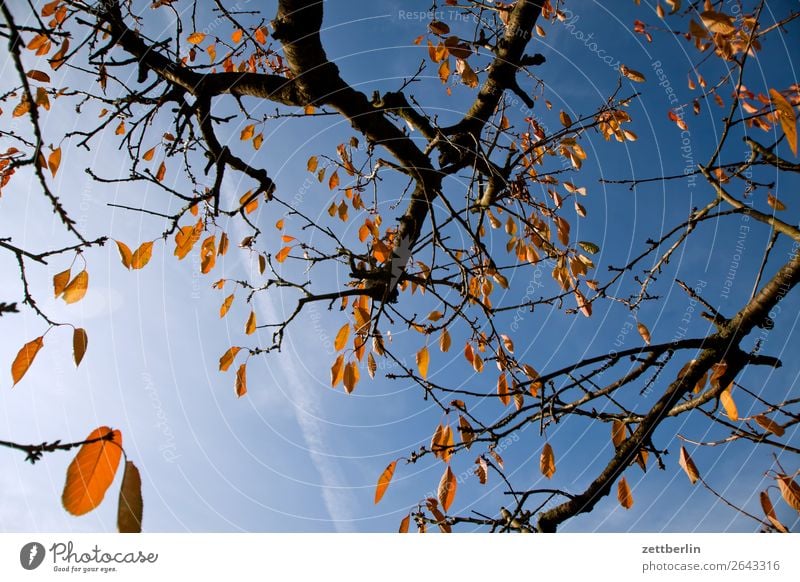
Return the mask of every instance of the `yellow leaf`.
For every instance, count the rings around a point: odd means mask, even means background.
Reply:
[[[247,392],[246,367],[246,363],[242,363],[238,368],[236,374],[235,388],[237,396],[240,397],[244,396]]]
[[[193,32],[188,36],[187,41],[191,44],[196,45],[202,43],[206,36],[206,34],[199,32]]]
[[[86,332],[83,328],[75,328],[73,334],[73,354],[76,367],[79,366],[84,356],[88,346],[88,336]]]
[[[251,312],[246,323],[245,330],[246,335],[250,335],[254,333],[256,329],[256,317],[255,313],[252,309]]]
[[[449,332],[445,328],[441,334],[439,341],[439,347],[442,352],[447,352],[451,345],[451,338]]]
[[[618,483],[617,492],[617,498],[621,506],[626,509],[630,509],[633,504],[633,500],[630,488],[625,478],[626,477],[622,477]]]
[[[203,225],[202,220],[200,220],[193,226],[187,226],[181,227],[175,237],[176,247],[174,254],[181,260],[186,257],[193,247],[195,243],[199,240],[203,230]]]
[[[764,415],[758,415],[753,418],[759,425],[767,431],[772,433],[779,437],[783,436],[784,432],[785,432],[783,427]]]
[[[350,324],[346,323],[345,325],[341,327],[337,334],[335,338],[334,345],[335,350],[338,351],[342,350],[344,348],[349,337],[350,328]]]
[[[726,414],[731,420],[735,422],[739,420],[738,410],[730,392],[730,386],[720,393],[720,402],[724,409]]]
[[[778,486],[785,501],[794,509],[800,513],[800,487],[792,478],[787,475],[780,474],[777,477]]]
[[[696,483],[700,477],[698,469],[688,453],[683,446],[681,446],[679,458],[679,464],[685,471],[692,485]]]
[[[228,312],[231,306],[234,299],[234,294],[230,294],[223,302],[220,308],[220,318],[224,317]]]
[[[147,265],[152,256],[153,242],[151,241],[142,243],[132,255],[130,265],[131,269],[140,269]]]
[[[132,258],[132,252],[130,248],[124,243],[115,239],[123,266],[130,270]]]
[[[343,377],[342,379],[345,390],[348,394],[353,391],[360,378],[359,370],[356,362],[349,362],[344,366]]]
[[[55,275],[53,279],[54,294],[56,298],[63,293],[70,279],[72,270],[68,269]]]
[[[234,345],[226,351],[220,358],[219,363],[219,370],[224,372],[228,370],[234,361],[236,356],[242,348]]]
[[[340,354],[334,362],[332,366],[330,371],[331,379],[331,386],[334,387],[343,380],[344,362],[344,355]]]
[[[438,499],[445,512],[448,511],[455,497],[457,486],[456,478],[449,465],[448,465],[440,481],[437,493]]]
[[[60,146],[50,153],[48,157],[48,166],[50,170],[53,177],[55,176],[59,168],[61,161],[61,156],[62,154]]]
[[[789,103],[776,89],[770,89],[769,93],[775,108],[778,113],[780,124],[792,152],[796,157],[798,153],[798,135],[795,115],[793,107]]]
[[[70,513],[77,516],[85,514],[97,507],[102,501],[108,488],[112,483],[118,467],[122,451],[122,437],[120,431],[101,426],[88,435],[85,440],[94,442],[83,444],[67,470],[65,486],[62,495],[62,502],[65,509]],[[106,436],[111,434],[110,440]]]
[[[553,450],[550,444],[546,442],[540,457],[540,471],[548,479],[552,477],[556,470],[556,468]]]
[[[423,379],[427,378],[429,363],[429,352],[427,346],[424,346],[416,355],[416,362],[420,375]]]
[[[392,461],[384,470],[379,477],[376,487],[374,498],[374,503],[376,504],[380,502],[386,491],[392,479],[396,465],[396,461]]]
[[[762,508],[766,516],[775,528],[782,533],[788,533],[787,528],[779,521],[775,512],[774,507],[767,491],[762,491],[760,494],[760,500]]]
[[[64,301],[68,304],[74,303],[82,299],[87,292],[89,280],[88,272],[84,269],[65,287],[63,294]]]
[[[141,528],[143,513],[143,503],[141,489],[141,477],[138,469],[130,460],[125,463],[122,483],[120,489],[118,507],[117,526],[119,533],[141,533]]]
[[[259,150],[263,142],[263,133],[258,133],[253,139],[252,143],[255,150]]]
[[[38,352],[43,346],[43,337],[39,337],[27,343],[21,348],[12,364],[11,370],[13,385],[17,384],[27,372]]]
[[[651,340],[651,336],[649,331],[647,327],[642,323],[637,323],[637,329],[640,335],[647,345],[650,345]]]
[[[242,129],[240,135],[240,141],[248,141],[253,137],[254,133],[255,125],[253,124],[249,124]]]

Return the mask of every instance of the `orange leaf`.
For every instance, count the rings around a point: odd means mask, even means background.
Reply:
[[[340,182],[338,174],[338,170],[331,175],[328,182],[328,186],[330,190],[333,190],[337,188]]]
[[[335,338],[334,344],[334,348],[337,352],[344,348],[349,337],[350,328],[350,324],[346,323],[345,325],[341,327],[337,334]]]
[[[421,377],[424,379],[427,377],[429,364],[429,352],[427,346],[424,346],[416,355],[416,363]]]
[[[627,434],[625,425],[622,421],[614,420],[612,424],[612,442],[615,448],[617,448],[625,442]]]
[[[442,352],[447,352],[451,345],[451,338],[449,332],[445,328],[441,334],[439,342],[439,347]]]
[[[283,263],[288,256],[291,250],[291,247],[287,246],[288,247],[283,247],[275,256],[276,261],[279,263]]]
[[[410,515],[406,515],[401,521],[399,528],[398,533],[408,533],[410,521]]]
[[[255,313],[252,309],[251,312],[246,323],[245,330],[246,335],[250,335],[254,333],[256,329],[256,317]]]
[[[267,33],[264,27],[258,27],[254,33],[254,37],[257,42],[264,45],[267,41]]]
[[[510,403],[510,394],[508,389],[507,378],[505,372],[503,372],[498,376],[497,387],[497,391],[498,397],[503,405],[506,406]]]
[[[240,397],[244,396],[247,392],[246,367],[246,363],[242,363],[238,368],[236,374],[235,388],[237,396]]]
[[[236,356],[240,352],[241,348],[237,346],[233,346],[226,351],[220,358],[219,363],[219,371],[227,371],[234,361]]]
[[[130,270],[132,258],[132,252],[130,248],[124,243],[115,239],[123,266]]]
[[[243,35],[243,31],[241,29],[237,29],[232,33],[231,38],[234,43],[237,43],[241,41]]]
[[[201,273],[206,274],[214,267],[216,259],[216,248],[214,235],[211,235],[204,240],[201,246],[200,254],[201,260]]]
[[[141,477],[138,469],[130,460],[125,463],[122,483],[120,489],[118,507],[117,526],[119,533],[141,533],[141,528],[143,512],[143,503],[141,489]]]
[[[739,420],[738,410],[730,392],[730,387],[727,387],[720,395],[720,402],[724,409],[726,414],[731,420],[735,422]]]
[[[191,44],[196,45],[202,43],[206,36],[206,34],[201,32],[193,32],[188,36],[187,41]]]
[[[249,140],[253,137],[254,133],[255,125],[253,124],[249,124],[243,128],[240,134],[240,140],[245,141]]]
[[[55,275],[53,279],[54,294],[56,298],[63,293],[70,279],[72,270],[68,269]]]
[[[626,477],[622,477],[618,483],[617,494],[617,498],[621,506],[626,509],[630,509],[633,504],[633,500],[630,488],[625,478]]]
[[[154,243],[150,241],[141,244],[137,250],[133,252],[130,263],[131,269],[140,269],[147,265],[151,258]]]
[[[343,382],[345,390],[348,394],[353,391],[360,378],[359,370],[356,362],[349,362],[344,366],[343,377]]]
[[[332,366],[330,371],[331,379],[331,386],[334,387],[343,380],[344,362],[344,355],[340,354],[337,358]]]
[[[48,166],[50,170],[53,177],[55,176],[59,168],[61,161],[61,149],[62,148],[58,147],[49,154],[48,159]]]
[[[437,496],[441,505],[445,511],[448,511],[455,497],[457,486],[456,478],[449,465],[448,465],[440,481],[437,492]]]
[[[79,366],[84,356],[88,346],[88,336],[86,332],[83,328],[75,328],[73,334],[73,354],[76,367]]]
[[[318,160],[317,156],[312,156],[308,159],[307,164],[307,170],[312,173],[316,172],[316,171],[318,167]]]
[[[637,323],[637,329],[640,335],[647,345],[650,345],[651,339],[650,333],[647,327],[642,323]]]
[[[27,72],[26,76],[34,80],[45,83],[49,83],[50,79],[49,75],[42,71],[33,69]]]
[[[692,485],[696,483],[700,477],[699,472],[695,464],[683,446],[681,446],[679,458],[679,464],[685,471]]]
[[[27,343],[21,348],[12,364],[11,371],[13,382],[15,386],[22,378],[28,370],[38,352],[43,346],[43,337],[39,337]]]
[[[65,288],[63,294],[64,301],[68,304],[74,303],[82,299],[87,292],[89,280],[88,273],[84,268]]]
[[[230,308],[234,299],[234,294],[230,294],[223,302],[220,308],[220,319],[226,315]]]
[[[553,450],[550,444],[546,443],[541,454],[540,461],[540,471],[548,479],[552,477],[556,470]]]
[[[374,499],[375,504],[379,503],[388,487],[392,479],[396,465],[396,461],[392,461],[384,470],[379,477],[376,487]]]
[[[83,444],[68,468],[65,485],[62,495],[62,502],[65,509],[70,513],[77,516],[85,514],[97,507],[102,501],[108,488],[112,483],[118,467],[122,451],[122,437],[119,430],[112,430],[105,426],[101,426],[93,431],[86,437],[86,441],[97,441]],[[104,438],[111,433],[111,440]]]
[[[161,162],[155,176],[155,179],[159,182],[163,181],[166,171],[166,167],[164,162]]]
[[[467,449],[469,449],[475,437],[472,427],[465,417],[459,414],[459,430],[462,442],[464,443]]]
[[[778,113],[780,124],[792,152],[796,157],[798,153],[798,135],[795,115],[793,108],[785,98],[776,89],[770,89],[769,93],[775,108]]]

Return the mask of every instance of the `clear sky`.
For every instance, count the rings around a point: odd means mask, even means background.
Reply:
[[[51,298],[51,276],[69,266],[66,257],[31,271],[41,305],[56,318],[87,328],[90,349],[79,370],[72,363],[70,334],[59,328],[46,335],[45,346],[25,379],[12,390],[9,375],[0,376],[0,439],[29,443],[80,440],[100,424],[122,429],[126,451],[143,473],[145,531],[394,531],[403,515],[435,490],[443,467],[434,461],[399,466],[383,502],[372,504],[375,481],[387,463],[427,443],[442,414],[412,384],[396,381],[363,379],[352,395],[328,388],[333,339],[345,316],[321,304],[306,312],[289,331],[283,352],[258,359],[248,366],[248,395],[236,399],[232,373],[217,372],[218,357],[231,345],[246,345],[242,332],[247,312],[240,305],[223,321],[216,316],[225,293],[210,288],[218,277],[258,279],[256,264],[234,247],[209,276],[200,275],[199,245],[182,263],[175,260],[170,243],[157,243],[151,263],[141,271],[124,270],[113,244],[86,252],[91,281],[87,298],[71,307]],[[633,19],[658,20],[651,7],[571,0],[567,22],[543,24],[547,37],[535,37],[528,52],[543,52],[548,61],[534,72],[544,80],[553,112],[538,102],[533,114],[554,128],[559,110],[588,113],[605,100],[617,82],[620,62],[645,74],[647,84],[623,83],[623,93],[643,93],[630,109],[637,143],[605,143],[599,135],[586,136],[587,167],[574,178],[587,188],[587,218],[574,220],[574,238],[598,243],[597,272],[602,278],[609,264],[619,265],[714,196],[707,184],[682,181],[652,184],[635,190],[601,184],[599,180],[681,173],[688,162],[680,131],[667,118],[669,87],[688,102],[686,41],[660,35],[652,45],[632,32]],[[732,315],[749,296],[769,232],[737,217],[702,228],[667,267],[656,288],[664,300],[646,304],[638,314],[658,342],[673,340],[689,317],[689,335],[706,333],[708,324],[672,280],[676,273],[725,314]],[[677,432],[695,440],[715,440],[726,435],[696,414],[666,423],[656,435],[657,445],[670,449],[666,470],[627,471],[636,504],[627,512],[609,497],[592,514],[569,521],[566,531],[753,531],[755,526],[688,481],[677,465]],[[424,48],[411,44],[429,22],[409,14],[429,7],[429,2],[327,2],[322,41],[347,82],[366,93],[396,89],[424,57]],[[68,148],[54,186],[88,236],[107,234],[132,246],[158,237],[166,225],[159,218],[108,207],[112,203],[175,210],[175,202],[150,187],[95,184],[83,170],[87,165],[105,177],[121,176],[128,170],[116,136],[111,131],[97,137],[90,153]],[[71,453],[54,453],[32,467],[18,452],[0,448],[0,531],[115,531],[117,485],[98,509],[80,519],[67,515],[59,501]],[[516,351],[543,373],[588,355],[641,344],[628,312],[618,304],[598,304],[590,320],[542,308],[500,322],[515,329]],[[294,200],[305,213],[337,226],[325,212],[332,198],[327,186],[310,180],[304,168],[309,155],[335,155],[335,146],[354,135],[349,123],[335,116],[268,122],[262,149],[246,152],[273,177],[283,198]],[[738,443],[691,451],[708,483],[756,511],[771,453]],[[549,433],[558,460],[557,485],[580,491],[613,454],[607,428],[570,420]],[[17,180],[0,198],[2,233],[27,248],[46,249],[66,239],[33,181]],[[781,317],[764,342],[764,353],[785,358],[781,370],[749,369],[737,381],[775,401],[798,388],[798,297],[796,292],[781,302]],[[797,38],[787,36],[786,44],[768,46],[770,58],[756,62],[747,83],[754,92],[796,83]],[[457,84],[448,97],[431,64],[411,91],[427,112],[439,115],[443,124],[461,114],[474,92]],[[543,440],[534,428],[524,429],[502,455],[519,487],[543,485],[537,464]],[[0,318],[0,370],[7,370],[20,345],[44,332],[43,322],[28,312]],[[470,477],[460,484],[453,511],[461,514],[472,508],[494,514],[502,503],[503,484],[494,476],[485,487]],[[689,156],[697,163],[706,161],[722,115],[705,106],[700,115],[690,117]],[[470,377],[458,350],[432,356],[431,377],[491,390],[494,377]],[[542,295],[556,287],[546,267],[516,271],[512,293]],[[276,291],[258,296],[255,305],[259,322],[274,321],[293,308],[293,293]],[[13,256],[0,253],[0,301],[11,301],[21,296]],[[797,224],[799,179],[782,176],[776,188],[789,207],[782,219]],[[45,118],[47,134],[55,137],[87,122],[66,109]],[[282,214],[268,203],[253,216],[280,247],[273,225]],[[167,11],[152,11],[139,1],[151,30],[171,31]],[[421,336],[397,329],[395,340],[411,362]],[[397,202],[402,185],[387,177],[380,194],[382,208]],[[222,192],[228,200],[238,199],[246,189],[237,176],[228,175]],[[742,257],[730,293],[722,286],[736,254]],[[450,200],[460,201],[467,182],[446,182]],[[774,251],[773,271],[791,250],[783,243]],[[454,471],[468,471],[474,457],[455,458]],[[248,102],[256,114],[274,111],[275,104]],[[276,12],[273,1],[253,3],[269,18]],[[319,284],[333,290],[343,282],[331,274]],[[498,417],[503,411],[496,399],[481,406]],[[778,510],[785,524],[798,526],[797,515]],[[225,131],[235,143],[242,125],[232,124]],[[4,59],[2,87],[14,76]],[[245,233],[230,225],[229,236],[236,243]],[[656,398],[665,381],[663,375],[653,392],[640,398]],[[661,87],[655,71],[660,61],[666,75]],[[526,114],[519,105],[511,112],[518,123]],[[783,438],[797,445],[795,426]],[[452,27],[460,26],[454,14],[446,13]],[[633,283],[628,274],[621,286],[628,291]],[[432,303],[415,298],[423,312]],[[67,85],[79,78],[65,72]],[[777,9],[791,2],[769,2]]]

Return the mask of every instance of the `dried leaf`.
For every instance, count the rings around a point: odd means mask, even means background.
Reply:
[[[466,418],[459,414],[459,431],[462,441],[468,450],[475,437],[472,427]]]
[[[408,533],[410,522],[410,515],[406,515],[401,521],[398,531],[398,533]]]
[[[427,378],[429,363],[429,352],[427,346],[424,346],[416,355],[416,362],[420,375],[423,379]]]
[[[348,363],[344,366],[343,377],[343,383],[345,390],[348,394],[353,392],[354,389],[360,378],[360,375],[357,363],[353,361]]]
[[[730,386],[720,393],[720,401],[729,419],[735,422],[739,420],[738,410],[731,394]]]
[[[86,332],[83,328],[75,328],[73,334],[73,354],[76,367],[79,366],[86,352],[88,345],[88,336]]]
[[[224,372],[228,370],[233,363],[237,354],[238,354],[242,347],[234,346],[226,351],[220,358],[219,363],[219,370]]]
[[[96,440],[96,442],[83,444],[67,470],[65,486],[62,495],[62,502],[65,509],[74,516],[83,515],[94,509],[101,503],[108,488],[112,483],[118,467],[122,451],[122,437],[120,431],[101,426],[93,431],[86,437],[86,441]],[[111,433],[110,440],[105,437]]]
[[[193,32],[187,37],[187,41],[191,44],[196,45],[202,43],[206,36],[206,34],[201,32]]]
[[[12,363],[11,370],[13,385],[17,384],[27,372],[34,360],[38,352],[43,346],[43,337],[41,336],[23,345]]]
[[[49,154],[47,163],[53,177],[55,176],[59,168],[61,161],[62,152],[60,147],[58,147]]]
[[[798,135],[795,115],[793,107],[789,103],[776,89],[770,89],[769,93],[773,104],[778,113],[780,124],[792,152],[796,157],[798,153]]]
[[[784,428],[769,418],[764,415],[758,415],[753,418],[759,425],[767,431],[772,433],[779,437],[784,436]]]
[[[455,497],[457,486],[456,478],[449,465],[448,465],[440,481],[437,493],[438,500],[446,513],[448,511]]]
[[[345,346],[349,337],[350,329],[350,324],[346,323],[345,325],[341,327],[337,334],[335,338],[334,345],[334,349],[337,351],[343,350]]]
[[[626,477],[622,477],[618,483],[617,492],[617,498],[621,506],[626,509],[630,509],[633,504],[633,500],[630,488],[625,478]]]
[[[246,366],[246,362],[241,364],[237,370],[236,375],[235,388],[237,396],[240,397],[244,396],[247,392]]]
[[[439,344],[440,350],[443,352],[447,352],[451,345],[451,338],[449,332],[445,328],[440,335]]]
[[[651,336],[649,331],[647,327],[642,323],[637,323],[637,329],[640,335],[647,345],[650,345],[651,341]]]
[[[70,279],[72,270],[68,269],[55,275],[53,278],[54,295],[56,298],[61,295],[64,291]]]
[[[384,470],[379,477],[376,487],[374,498],[374,503],[376,504],[380,502],[386,491],[393,477],[397,461],[392,461]]]
[[[556,468],[553,450],[550,444],[546,443],[541,454],[540,461],[540,471],[548,479],[552,477],[556,470]]]
[[[63,300],[68,304],[74,303],[81,300],[87,292],[89,280],[88,272],[84,269],[65,287],[63,294]]]
[[[679,458],[679,464],[685,471],[692,485],[694,485],[700,478],[699,472],[695,464],[688,453],[683,446],[681,446]]]
[[[117,245],[120,256],[122,263],[127,269],[131,269],[132,256],[132,252],[130,248],[124,243],[115,239]]]
[[[777,530],[783,533],[788,533],[787,528],[779,521],[775,512],[774,507],[767,491],[762,491],[760,494],[760,498],[761,506],[767,518]]]
[[[234,299],[234,294],[230,294],[223,302],[220,308],[219,314],[221,318],[225,316],[228,312],[231,306]]]
[[[130,263],[130,269],[140,269],[147,265],[151,258],[154,243],[150,241],[142,243],[132,255]]]
[[[246,323],[245,330],[245,334],[250,335],[255,332],[257,323],[256,320],[256,316],[254,310],[251,310],[251,312]]]
[[[331,379],[331,386],[334,387],[343,380],[344,362],[344,355],[340,354],[334,362],[332,366],[330,371]]]
[[[118,506],[117,526],[119,533],[141,533],[142,528],[143,506],[143,502],[141,490],[141,477],[138,469],[131,461],[127,461],[125,465],[122,482],[120,490]]]
[[[781,474],[777,476],[777,483],[784,500],[794,509],[800,513],[800,486],[790,477],[787,475]]]
[[[625,441],[627,437],[626,427],[624,422],[618,420],[614,420],[612,424],[612,429],[611,433],[612,437],[612,442],[615,448],[617,448],[622,445]]]

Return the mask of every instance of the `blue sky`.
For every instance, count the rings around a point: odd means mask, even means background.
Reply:
[[[333,336],[346,318],[321,304],[304,314],[289,331],[283,351],[248,364],[248,396],[236,399],[232,373],[217,372],[218,357],[231,345],[246,345],[242,332],[247,312],[239,303],[223,321],[216,314],[225,293],[210,289],[217,277],[257,277],[256,265],[234,248],[209,276],[200,276],[197,249],[181,263],[174,260],[171,243],[157,243],[152,261],[143,271],[125,272],[113,244],[86,253],[92,282],[86,299],[70,307],[50,298],[50,279],[69,264],[66,257],[31,271],[43,307],[56,318],[88,329],[90,350],[78,371],[73,367],[69,332],[53,329],[29,374],[12,390],[8,378],[0,384],[0,438],[24,442],[79,440],[103,423],[122,430],[127,453],[143,472],[146,531],[393,531],[407,511],[435,491],[443,466],[432,461],[400,466],[381,505],[372,505],[375,480],[387,463],[427,443],[442,414],[409,383],[363,379],[352,395],[328,388]],[[666,117],[669,102],[652,64],[661,60],[669,84],[684,102],[692,95],[686,85],[686,42],[659,35],[651,45],[631,31],[634,18],[656,22],[652,8],[624,5],[613,12],[596,2],[570,2],[572,28],[546,23],[547,37],[533,40],[528,52],[543,52],[548,62],[534,71],[545,81],[553,112],[537,103],[534,114],[550,127],[557,127],[560,108],[574,114],[594,110],[612,91],[620,75],[604,59],[625,64],[647,76],[646,84],[624,82],[623,93],[643,92],[631,108],[636,144],[605,143],[599,135],[586,136],[587,166],[573,181],[588,188],[587,217],[573,223],[574,239],[594,241],[603,249],[595,260],[601,278],[609,264],[619,265],[712,197],[711,188],[675,180],[636,189],[599,184],[598,178],[646,177],[683,172],[681,132]],[[676,273],[728,316],[748,297],[768,231],[736,217],[701,229],[669,264],[655,289],[665,300],[646,304],[638,314],[658,342],[672,340],[688,313],[692,335],[707,332],[707,324],[671,280]],[[753,531],[754,526],[690,483],[678,467],[676,432],[696,440],[713,440],[726,434],[696,415],[663,423],[655,442],[670,449],[666,471],[630,469],[627,474],[636,504],[627,512],[609,497],[592,514],[569,521],[566,531]],[[415,70],[425,50],[412,44],[428,22],[404,18],[402,10],[426,10],[426,2],[381,2],[328,4],[322,40],[345,80],[366,93],[394,89]],[[122,175],[126,165],[112,132],[99,136],[90,153],[68,149],[54,186],[89,235],[107,234],[133,246],[156,237],[165,229],[160,219],[107,207],[107,202],[175,209],[161,192],[141,186],[94,184],[81,169],[88,165],[104,176]],[[0,450],[0,531],[114,531],[117,486],[97,510],[81,518],[70,517],[59,505],[69,454],[52,454],[33,467],[14,451]],[[584,356],[605,352],[617,340],[626,348],[641,344],[622,305],[597,305],[592,319],[541,309],[521,315],[514,338],[518,354],[545,373]],[[308,183],[305,162],[310,155],[335,155],[335,147],[354,133],[340,117],[270,121],[262,150],[246,152],[276,180],[279,196],[297,201],[304,212],[336,225],[326,212],[332,196],[324,184]],[[739,443],[691,451],[708,483],[756,512],[770,453]],[[558,457],[554,485],[580,491],[612,455],[608,428],[572,418],[547,433]],[[27,175],[0,197],[2,230],[24,247],[45,248],[64,240],[61,227]],[[750,369],[737,380],[774,401],[798,387],[797,293],[781,302],[782,318],[765,340],[765,353],[785,358],[781,370]],[[537,463],[544,439],[530,426],[502,452],[509,475],[520,488],[544,484]],[[470,101],[473,91],[458,85],[448,97],[429,62],[422,81],[410,90],[429,113],[438,113],[443,124],[456,119]],[[757,92],[798,82],[793,63],[798,54],[788,42],[766,46],[771,58],[757,63],[747,86]],[[0,318],[0,370],[7,369],[21,344],[44,332],[42,321],[28,313]],[[485,487],[472,476],[460,483],[453,511],[497,513],[504,489],[494,474]],[[432,378],[492,391],[494,375],[470,376],[458,348],[447,354],[432,354]],[[705,162],[719,126],[720,112],[709,115],[705,103],[701,115],[689,118],[692,156]],[[517,271],[509,300],[534,285],[537,295],[556,288],[547,268]],[[293,294],[276,292],[255,299],[259,322],[273,321],[293,308]],[[0,254],[0,301],[19,296],[14,261]],[[722,288],[743,226],[748,226],[744,256],[729,295]],[[776,189],[789,206],[783,220],[798,222],[793,195],[800,181],[782,176]],[[271,226],[281,216],[273,205],[262,205],[255,217],[278,250],[280,241]],[[69,115],[49,115],[45,127],[53,138],[85,122]],[[393,330],[409,362],[423,341],[417,333]],[[380,193],[383,208],[397,202],[403,184],[387,176]],[[248,189],[239,176],[228,175],[222,193],[232,201]],[[147,10],[148,26],[157,31],[168,12]],[[503,414],[497,398],[479,405],[486,416]],[[445,185],[456,202],[467,185],[454,178]],[[456,474],[469,470],[474,454],[453,460]],[[317,283],[329,291],[342,282],[332,271]],[[774,251],[773,271],[791,249],[783,242]],[[274,104],[246,102],[256,114],[275,110]],[[778,509],[784,523],[797,525],[797,516]],[[433,308],[430,299],[415,298],[421,312]],[[246,234],[231,224],[229,234],[235,243]],[[274,13],[274,2],[258,3],[267,17]],[[242,125],[226,129],[234,143]],[[767,211],[762,190],[753,203]],[[620,397],[638,400],[638,387]],[[783,438],[797,444],[796,427]],[[663,378],[646,398],[656,398]],[[499,323],[511,327],[513,313]],[[629,274],[621,288],[632,289]],[[684,361],[670,363],[673,374]],[[516,108],[513,121],[526,115]]]

